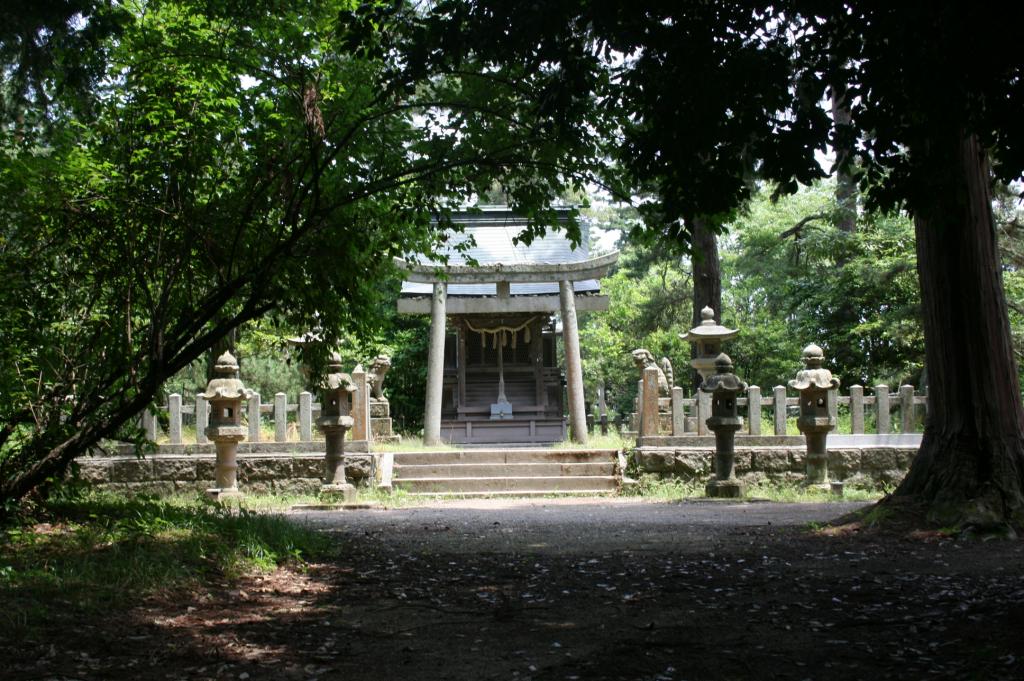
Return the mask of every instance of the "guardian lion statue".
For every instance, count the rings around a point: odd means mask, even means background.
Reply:
[[[384,379],[391,366],[391,361],[389,357],[384,355],[379,355],[372,360],[368,374],[367,379],[371,387],[371,398],[378,400],[386,400],[382,392],[383,388]]]
[[[674,376],[672,364],[666,356],[661,359],[660,366],[656,363],[653,355],[649,350],[642,349],[635,349],[632,353],[635,366],[641,371],[641,379],[644,371],[647,367],[655,367],[658,371],[658,391],[660,397],[671,397],[671,389],[674,383]]]

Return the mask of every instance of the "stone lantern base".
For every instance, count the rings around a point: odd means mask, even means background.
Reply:
[[[735,479],[730,479],[722,480],[714,479],[707,482],[705,488],[705,492],[706,496],[716,498],[742,498],[745,494],[745,484],[739,480]]]
[[[326,484],[321,485],[320,493],[320,497],[325,500],[334,503],[351,503],[356,501],[357,495],[356,489],[352,484],[346,483],[336,483]]]
[[[210,488],[205,490],[205,494],[214,501],[219,502],[227,502],[244,498],[245,495],[236,488]]]

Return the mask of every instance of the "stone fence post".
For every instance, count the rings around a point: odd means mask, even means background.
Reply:
[[[252,392],[247,401],[248,439],[251,442],[260,442],[261,438],[261,401],[259,392]]]
[[[914,387],[910,385],[901,385],[899,389],[899,394],[901,413],[901,431],[904,433],[910,433],[914,432],[915,425],[914,400]]]
[[[643,372],[643,379],[640,424],[640,437],[649,437],[658,435],[659,424],[658,401],[659,396],[658,383],[659,368],[655,367],[646,367]]]
[[[282,392],[275,393],[274,405],[275,442],[287,442],[287,395]]]
[[[849,387],[850,399],[851,429],[852,434],[864,434],[864,390],[862,386],[856,384]]]
[[[761,435],[761,410],[762,406],[761,397],[761,392],[759,386],[749,386],[747,389],[747,396],[749,431],[750,436],[757,436]]]
[[[879,434],[889,434],[891,430],[890,425],[889,386],[882,384],[874,386],[876,413],[876,432]]]
[[[371,440],[370,424],[369,385],[367,373],[361,365],[357,365],[351,374],[352,380],[356,387],[352,397],[353,401],[351,415],[353,419],[352,441]]]
[[[299,395],[298,411],[299,431],[299,441],[306,442],[312,441],[312,394],[306,391],[302,391]]]
[[[787,411],[786,398],[786,390],[785,386],[779,385],[773,388],[773,397],[774,427],[775,435],[786,435],[786,417]]]
[[[168,396],[169,428],[169,440],[171,444],[182,444],[182,408],[181,395],[177,393],[173,393]]]
[[[195,409],[196,441],[197,444],[205,444],[210,441],[206,433],[206,429],[209,424],[209,419],[208,402],[206,398],[203,394],[197,394],[195,398]]]
[[[696,396],[697,422],[697,435],[703,436],[708,434],[708,429],[706,421],[712,414],[712,398],[710,394],[702,391],[698,391]]]
[[[671,391],[672,427],[672,434],[677,437],[685,434],[685,421],[684,392],[682,387],[674,386]]]
[[[147,440],[151,442],[155,442],[157,438],[157,428],[158,424],[155,416],[151,410],[148,408],[142,412],[141,419],[141,425]]]

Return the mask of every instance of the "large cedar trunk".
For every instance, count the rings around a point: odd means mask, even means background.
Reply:
[[[835,194],[838,210],[836,225],[840,230],[849,233],[856,231],[857,223],[857,206],[858,192],[856,180],[849,165],[853,149],[844,135],[844,129],[851,125],[852,116],[847,97],[845,84],[833,84],[831,91],[831,105],[835,132],[836,174],[837,181]]]
[[[693,279],[693,304],[692,327],[699,325],[702,319],[700,312],[705,306],[711,307],[715,312],[717,320],[721,321],[721,272],[716,235],[703,218],[693,218],[691,222],[693,235],[693,255],[692,259]],[[701,376],[691,368],[691,379],[692,389],[696,392],[701,382]],[[696,359],[696,344],[691,344],[691,359]]]
[[[974,136],[950,135],[944,150],[936,147],[924,151],[928,160],[945,164],[944,186],[931,193],[931,200],[914,206],[917,251],[929,384],[928,418],[922,445],[908,475],[896,491],[896,496],[914,496],[926,502],[932,520],[963,525],[989,525],[1008,521],[1018,524],[1024,521],[1024,415],[1012,347],[991,208],[987,155]]]

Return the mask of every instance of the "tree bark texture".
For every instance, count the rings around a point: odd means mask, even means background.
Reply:
[[[858,191],[857,183],[849,165],[853,149],[851,139],[845,132],[851,128],[852,116],[847,97],[845,84],[833,84],[831,90],[831,105],[835,135],[836,171],[837,184],[835,193],[838,211],[836,226],[841,230],[848,233],[856,232]]]
[[[692,218],[693,246],[692,264],[693,274],[693,294],[692,327],[698,326],[702,320],[700,312],[705,307],[711,307],[715,312],[717,320],[721,321],[721,269],[716,234],[704,218]],[[690,369],[691,387],[696,392],[702,380],[696,370]],[[691,345],[691,359],[695,359],[697,355],[696,345]]]
[[[931,191],[931,199],[913,207],[929,384],[928,419],[921,448],[908,474],[895,494],[916,496],[927,503],[930,517],[937,522],[982,526],[1007,522],[1024,523],[1024,414],[1012,346],[991,206],[987,154],[975,137],[958,132],[947,136],[945,147],[925,150],[927,161],[945,162],[945,191]]]

